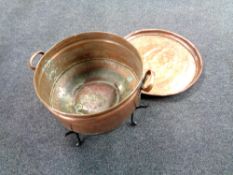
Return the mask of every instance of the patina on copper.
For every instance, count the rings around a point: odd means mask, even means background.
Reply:
[[[85,134],[98,134],[110,131],[116,128],[127,118],[132,114],[140,100],[141,89],[149,92],[153,84],[153,72],[149,70],[143,73],[143,66],[141,58],[136,49],[126,40],[114,34],[98,32],[92,32],[90,33],[85,33],[67,38],[55,45],[46,52],[39,51],[32,55],[29,62],[30,69],[35,70],[34,77],[34,86],[36,94],[40,100],[56,117],[66,128],[72,131]],[[33,60],[38,54],[43,55],[36,66],[32,65]]]
[[[183,37],[175,33],[164,30],[152,29],[145,29],[137,31],[130,34],[125,37],[130,43],[134,45],[140,54],[143,60],[144,70],[152,69],[156,73],[155,80],[152,90],[148,92],[145,91],[141,92],[148,95],[163,96],[174,95],[182,92],[186,90],[192,86],[199,78],[202,72],[203,67],[203,63],[202,58],[198,50],[190,41]]]

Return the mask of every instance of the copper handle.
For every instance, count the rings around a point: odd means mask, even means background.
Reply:
[[[153,88],[155,77],[155,73],[151,70],[147,70],[145,74],[144,78],[142,82],[141,90],[146,91],[144,92],[148,92]]]
[[[29,60],[28,64],[30,68],[34,71],[36,68],[36,66],[33,66],[33,62],[34,58],[38,55],[44,55],[44,52],[42,51],[38,51],[34,53],[33,53]]]

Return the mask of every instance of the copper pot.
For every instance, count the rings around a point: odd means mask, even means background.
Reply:
[[[128,118],[133,112],[139,102],[141,90],[148,92],[152,88],[153,82],[153,72],[149,70],[143,72],[143,64],[140,56],[135,48],[127,41],[121,37],[110,33],[94,32],[89,33],[84,33],[67,38],[56,44],[46,52],[39,51],[33,54],[29,61],[29,66],[34,71],[34,85],[35,91],[38,97],[48,110],[52,112],[57,119],[68,129],[79,133],[88,134],[98,134],[110,131],[120,126],[124,120]],[[37,65],[33,66],[33,59],[38,55],[42,55]]]

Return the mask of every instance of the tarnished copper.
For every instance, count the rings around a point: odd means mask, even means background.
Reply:
[[[134,45],[140,54],[143,60],[144,69],[147,70],[149,69],[154,71],[156,74],[154,84],[152,90],[148,92],[143,91],[142,93],[150,95],[161,96],[174,95],[182,92],[186,90],[192,86],[199,78],[202,72],[203,67],[203,63],[202,58],[198,50],[190,41],[183,37],[175,33],[163,30],[149,29],[145,29],[143,30],[136,31],[130,34],[125,37],[130,43]]]
[[[113,34],[98,32],[93,32],[89,33],[85,33],[67,38],[55,45],[46,52],[39,51],[32,55],[29,61],[30,69],[35,70],[34,77],[34,86],[36,94],[40,100],[56,117],[67,129],[80,133],[87,134],[98,134],[110,131],[118,127],[132,113],[139,102],[140,98],[141,89],[149,92],[153,84],[153,72],[149,70],[143,73],[143,66],[141,58],[136,49],[125,39]],[[32,61],[38,54],[43,55],[36,66],[32,66]]]

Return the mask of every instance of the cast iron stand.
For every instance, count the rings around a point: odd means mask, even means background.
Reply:
[[[134,111],[131,115],[130,125],[134,127],[135,126],[138,124],[134,121]],[[141,106],[137,106],[136,109],[136,110],[142,108],[146,108],[149,106],[147,105],[139,105]]]
[[[77,138],[78,142],[76,144],[77,147],[81,146],[84,142],[84,141],[85,140],[80,138],[80,133],[79,133],[72,131],[68,131],[65,135],[65,137],[71,134],[75,134]],[[134,127],[138,124],[134,121],[134,111],[131,115],[130,124],[130,125]],[[147,105],[139,105],[141,106],[137,106],[136,109],[137,111],[137,109],[146,108],[149,106]]]
[[[65,137],[71,134],[75,134],[78,140],[78,142],[76,144],[77,147],[81,146],[83,144],[84,140],[82,139],[81,141],[80,134],[79,133],[72,131],[68,131],[65,135]]]

